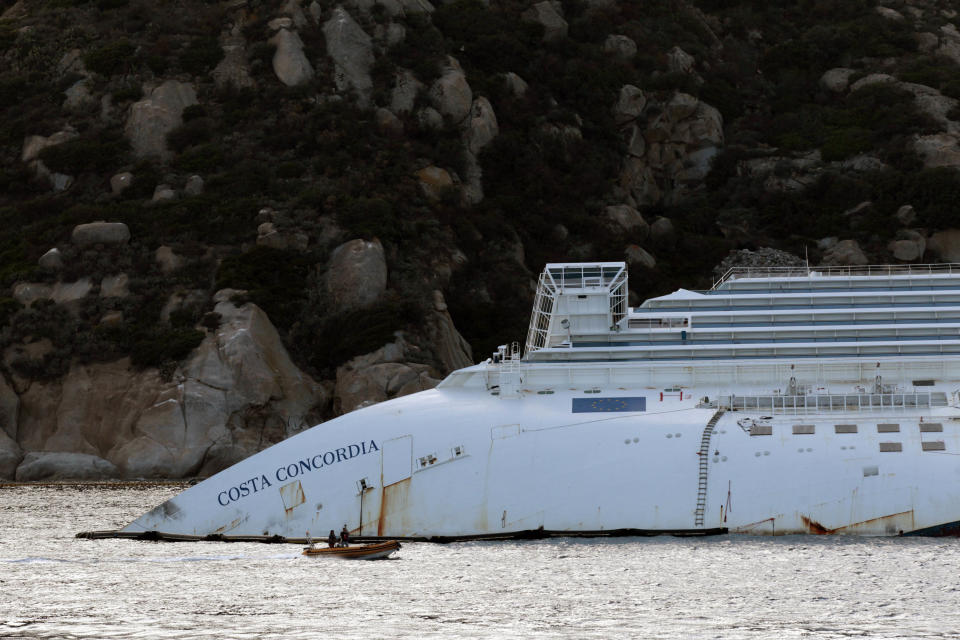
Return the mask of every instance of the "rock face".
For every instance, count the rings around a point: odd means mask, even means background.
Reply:
[[[335,67],[334,81],[339,91],[352,91],[356,93],[358,104],[364,108],[369,106],[373,85],[370,73],[374,58],[371,38],[356,22],[343,7],[337,7],[333,12],[330,19],[323,25],[327,53],[333,59]]]
[[[435,81],[430,89],[430,98],[435,108],[444,116],[456,124],[462,122],[470,112],[473,105],[473,93],[457,60],[449,56],[440,78]]]
[[[270,42],[274,44],[276,48],[272,61],[273,68],[277,78],[287,86],[296,86],[307,82],[313,78],[314,74],[313,68],[303,51],[303,43],[299,36],[296,32],[281,28],[273,37]]]
[[[28,452],[17,468],[15,479],[21,481],[56,480],[62,479],[83,480],[97,480],[120,477],[119,471],[117,467],[108,461],[97,456],[79,453],[57,452]]]
[[[406,362],[411,348],[401,334],[396,340],[372,353],[357,357],[337,369],[335,413],[343,414],[372,404],[434,387],[439,383],[440,374],[428,365]],[[473,364],[470,346],[454,328],[441,291],[434,291],[434,310],[425,320],[426,330],[425,334],[439,364],[448,372]]]
[[[361,308],[369,306],[378,300],[385,290],[387,281],[387,270],[383,247],[378,239],[371,242],[359,239],[355,239],[337,247],[331,256],[326,279],[326,287],[336,306],[341,309]]]
[[[117,245],[126,244],[130,239],[129,229],[125,223],[99,221],[91,223],[77,225],[73,230],[71,236],[72,242],[79,247],[90,247],[98,244],[109,245]]]
[[[711,169],[713,159],[724,142],[722,117],[718,110],[688,94],[676,93],[666,102],[650,103],[641,90],[631,85],[624,85],[613,111],[627,142],[628,154],[624,161],[620,177],[620,186],[626,190],[637,205],[649,205],[661,202],[674,203],[680,202],[702,187],[702,182]],[[656,108],[655,114],[642,129],[635,121],[650,111],[652,106]]]
[[[197,103],[196,92],[192,84],[169,80],[149,92],[148,97],[134,103],[131,107],[125,127],[125,132],[137,157],[166,157],[170,154],[166,146],[166,135],[182,123],[182,109]]]
[[[155,369],[132,370],[127,360],[84,366],[75,363],[63,380],[34,383],[21,395],[17,441],[28,453],[16,471],[17,479],[37,479],[51,477],[177,477],[212,473],[320,420],[316,410],[329,402],[325,389],[295,368],[272,324],[261,310],[250,303],[239,308],[223,300],[214,309],[222,318],[216,333],[208,336],[167,383]]]

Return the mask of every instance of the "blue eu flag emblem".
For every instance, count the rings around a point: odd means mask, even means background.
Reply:
[[[645,411],[645,397],[608,397],[606,398],[574,398],[572,401],[572,412],[577,413],[600,412],[636,412]]]

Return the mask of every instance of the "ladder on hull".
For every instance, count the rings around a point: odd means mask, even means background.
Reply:
[[[703,431],[699,453],[699,471],[697,501],[695,513],[695,526],[702,527],[704,523],[704,516],[706,504],[707,491],[708,469],[712,435],[715,427],[724,413],[726,409],[719,409],[708,422]]]

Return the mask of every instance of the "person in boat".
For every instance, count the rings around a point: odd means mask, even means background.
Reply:
[[[344,547],[349,546],[349,533],[347,529],[346,524],[344,524],[340,533],[340,545]]]
[[[328,538],[328,544],[329,548],[334,548],[337,544],[337,537],[334,530],[330,530]]]

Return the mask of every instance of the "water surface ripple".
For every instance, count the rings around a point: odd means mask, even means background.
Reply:
[[[17,486],[0,488],[0,638],[515,638],[960,638],[960,543],[956,539],[804,537],[756,538],[750,537],[577,539],[497,543],[405,544],[395,560],[376,562],[341,561],[301,557],[299,546],[250,543],[172,543],[74,539],[76,531],[117,528],[181,490],[179,486],[112,487],[82,486]]]

